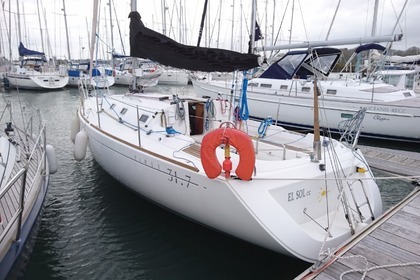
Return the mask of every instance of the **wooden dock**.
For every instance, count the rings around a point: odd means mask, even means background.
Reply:
[[[315,265],[299,275],[296,279],[366,279],[420,279],[420,188],[416,187],[413,192],[398,204],[390,209],[368,227],[359,233],[330,257],[328,261],[321,265]]]
[[[387,172],[396,174],[404,176],[420,176],[420,153],[416,152],[407,151],[376,147],[366,146],[359,146],[362,151],[367,161],[371,167],[382,170]]]

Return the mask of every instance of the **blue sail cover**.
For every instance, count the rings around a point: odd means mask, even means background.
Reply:
[[[357,54],[363,51],[370,50],[374,49],[382,51],[385,51],[386,48],[381,45],[373,43],[369,44],[367,44],[361,45],[355,49],[355,53],[357,53]]]
[[[112,57],[114,58],[118,58],[116,59],[121,58],[125,58],[129,57],[129,56],[117,53],[118,52],[112,51]]]
[[[212,48],[190,46],[181,44],[163,35],[145,27],[138,12],[134,11],[129,14],[130,22],[130,56],[149,59],[164,65],[171,66],[176,68],[197,71],[211,72],[215,71],[226,72],[232,72],[236,70],[248,70],[259,66],[258,59],[259,56],[252,54],[245,54],[228,50]]]
[[[21,41],[18,49],[19,51],[19,55],[22,56],[26,56],[35,55],[44,56],[45,54],[46,53],[30,50],[24,47],[24,46]]]

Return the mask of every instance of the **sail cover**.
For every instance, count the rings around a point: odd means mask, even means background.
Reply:
[[[39,55],[41,56],[45,55],[45,53],[36,51],[30,50],[24,47],[24,46],[21,41],[20,44],[18,48],[19,54],[21,56]]]
[[[138,12],[134,11],[129,14],[130,22],[130,56],[149,59],[168,66],[195,71],[214,72],[212,71],[229,72],[237,70],[246,70],[260,66],[258,65],[258,56],[253,54],[244,54],[228,50],[212,48],[190,46],[181,44],[163,35],[145,27]]]

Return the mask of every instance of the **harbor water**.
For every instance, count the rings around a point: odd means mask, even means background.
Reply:
[[[185,219],[157,206],[127,189],[106,173],[95,161],[89,152],[84,160],[78,163],[73,157],[73,144],[70,139],[71,122],[75,115],[79,101],[78,88],[47,92],[9,91],[4,94],[4,98],[11,100],[15,106],[26,106],[31,105],[39,108],[47,121],[47,138],[49,143],[55,147],[58,165],[58,172],[51,175],[49,189],[46,199],[40,225],[31,256],[21,279],[292,279],[311,265],[307,263],[269,251],[214,231]],[[379,180],[385,210],[398,202],[414,188],[409,182],[390,180]],[[192,86],[185,87],[155,88],[166,92],[192,92]],[[125,88],[114,87],[110,91],[125,92]],[[0,104],[3,109],[5,103],[2,97]],[[385,174],[375,171],[380,177]]]

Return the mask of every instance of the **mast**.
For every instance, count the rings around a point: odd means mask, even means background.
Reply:
[[[119,22],[117,19],[116,22],[119,34],[121,44],[123,52],[123,56],[124,55],[126,54],[124,46],[123,37],[122,39],[121,31],[120,27]],[[114,10],[114,14],[117,15],[115,5],[113,5]]]
[[[222,4],[222,0],[220,0],[219,3],[219,9],[218,24],[217,41],[216,48],[219,48],[220,35],[221,21],[221,16]]]
[[[314,156],[313,161],[317,162],[317,161],[321,160],[321,147],[320,136],[319,115],[318,93],[317,78],[315,74],[314,83],[314,133],[314,143],[313,141]]]
[[[114,63],[115,65],[114,59],[114,55],[113,57],[112,52],[114,51],[114,47],[113,30],[112,13],[112,2],[113,1],[109,0],[109,6],[110,22],[110,26],[111,42],[111,54],[112,68],[114,68]]]
[[[378,0],[375,0],[374,8],[374,12],[372,26],[371,35],[372,37],[375,36],[376,32],[377,14],[378,12]],[[372,53],[370,49],[369,52],[368,59],[367,74],[370,75],[371,69],[371,57]]]
[[[11,0],[9,0],[9,20],[8,33],[9,49],[9,61],[12,65],[12,55],[11,38],[11,7],[10,3],[11,5]],[[3,14],[4,12],[4,6],[3,8]]]
[[[22,42],[21,30],[20,21],[19,3],[19,0],[16,0],[17,6],[17,15],[18,29],[19,41]]]
[[[257,5],[256,0],[252,0],[252,10],[251,21],[251,25],[250,32],[251,30],[250,39],[250,44],[249,53],[252,53],[253,50],[255,45],[255,35],[256,21],[256,17]]]
[[[87,17],[85,17],[86,28],[88,41],[88,46],[89,52],[90,54],[91,44],[91,40],[88,39],[90,38],[89,29]]]
[[[93,10],[92,25],[92,29],[90,41],[90,58],[89,77],[92,78],[93,64],[94,50],[95,46],[96,34],[97,27],[98,7],[98,0],[94,0],[93,3]],[[86,21],[87,23],[87,18]]]
[[[202,33],[204,25],[205,18],[206,16],[206,12],[207,8],[208,0],[205,0],[205,2],[203,10],[201,22],[199,31],[199,35],[197,44],[198,48],[200,46],[201,36],[202,38]]]
[[[326,37],[325,41],[326,40],[328,40],[330,32],[336,17],[337,12],[339,8],[341,1],[342,0],[339,0],[339,1],[336,8],[333,18],[328,31]]]
[[[273,15],[272,20],[272,45],[276,44],[275,43],[274,39],[275,37],[274,38],[275,34],[275,30],[274,28],[275,18],[276,4],[276,0],[273,0],[273,13],[272,17]]]
[[[289,32],[290,32],[289,35],[289,45],[291,45],[292,29],[293,25],[294,11],[294,7],[295,1],[293,0],[292,5],[292,11],[291,20],[291,24]]]
[[[40,31],[41,39],[42,52],[45,52],[44,45],[43,32],[42,30],[41,17],[39,9],[39,0],[37,0],[37,4],[38,18]]]
[[[132,84],[131,88],[134,92],[135,89],[137,89],[137,75],[135,75],[135,71],[138,67],[138,61],[136,57],[133,57],[131,58],[132,62],[132,74],[133,72],[132,80]],[[131,11],[137,11],[137,1],[135,0],[131,0]]]
[[[65,0],[63,0],[63,9],[65,25],[66,32],[67,46],[68,56],[68,60],[71,61],[70,49],[69,40],[68,27],[67,22],[67,18],[65,4]]]
[[[232,11],[232,18],[231,35],[231,50],[235,49],[234,48],[233,45],[234,39],[233,41],[234,27],[235,11],[235,0],[233,0]],[[220,14],[219,16],[219,23],[220,21]],[[221,8],[220,9],[221,11]],[[220,23],[219,24],[220,26]]]
[[[163,0],[161,1],[162,9],[162,34],[166,36],[166,4],[165,0]]]

